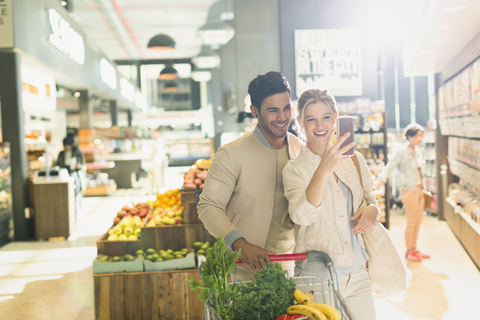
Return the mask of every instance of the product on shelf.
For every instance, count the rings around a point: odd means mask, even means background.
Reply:
[[[126,216],[121,219],[118,224],[117,224],[108,230],[108,236],[107,240],[110,241],[138,240],[141,235],[141,231],[140,226],[142,222],[140,217],[138,216]]]
[[[203,187],[212,159],[198,159],[195,163],[189,170],[185,175],[184,179],[183,190],[192,190],[203,189]]]
[[[190,251],[187,247],[177,251],[173,251],[172,249],[163,250],[163,249],[157,251],[153,248],[149,248],[144,251],[142,250],[137,250],[136,253],[137,258],[140,258],[154,262],[158,262],[176,259],[180,259],[185,257]]]
[[[150,216],[148,221],[145,226],[148,227],[152,227],[166,225],[174,225],[183,223],[183,207],[181,197],[180,189],[176,189],[170,190],[162,194],[157,194],[156,199],[153,203],[154,210]]]

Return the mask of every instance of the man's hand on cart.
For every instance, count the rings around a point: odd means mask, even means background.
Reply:
[[[240,238],[233,243],[232,247],[236,252],[241,248],[241,253],[240,260],[244,262],[251,270],[255,272],[260,270],[269,263],[271,262],[269,255],[273,255],[276,253],[269,251],[265,250],[259,246],[251,244],[244,239],[245,238]]]

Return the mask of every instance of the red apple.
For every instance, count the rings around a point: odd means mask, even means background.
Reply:
[[[131,208],[130,206],[126,205],[124,205],[122,209],[123,210],[128,212]]]
[[[136,208],[132,208],[130,211],[130,213],[133,217],[133,215],[137,215],[139,212],[140,211]]]
[[[131,213],[127,213],[127,215],[126,213],[124,217],[132,217],[132,214]]]
[[[122,210],[118,212],[117,213],[117,217],[122,218],[125,216],[126,212],[127,211]]]
[[[173,219],[175,220],[177,224],[179,224],[183,223],[183,218],[179,217],[174,217]]]
[[[118,224],[121,220],[121,218],[117,216],[116,218],[115,216],[113,223],[114,225]]]

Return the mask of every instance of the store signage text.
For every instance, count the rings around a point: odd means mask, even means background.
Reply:
[[[83,65],[85,58],[85,48],[82,36],[71,27],[69,23],[62,18],[60,14],[53,9],[47,10],[48,30],[47,40],[50,43],[80,65]]]
[[[120,80],[120,92],[122,96],[126,99],[131,102],[134,102],[135,100],[135,90],[134,86],[130,83],[126,79],[122,77]]]
[[[14,46],[13,26],[12,7],[12,0],[1,0],[0,3],[0,48],[13,48]]]
[[[117,86],[116,70],[115,69],[106,59],[102,58],[100,61],[100,72],[101,80],[106,84],[113,90],[116,90]]]
[[[362,72],[361,49],[361,39],[360,30],[352,29],[319,29],[317,30],[295,30],[295,64],[297,97],[306,89],[313,87],[326,88],[335,96],[357,96],[362,95]]]

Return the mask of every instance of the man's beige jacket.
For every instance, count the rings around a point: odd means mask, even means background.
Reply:
[[[276,153],[257,126],[254,131],[250,132],[234,141],[219,148],[211,164],[198,205],[199,217],[208,231],[217,238],[220,233],[224,239],[228,234],[239,234],[250,243],[264,248],[268,237],[273,212],[276,181]],[[287,133],[287,140],[289,159],[295,158],[300,151],[301,141],[293,135]],[[242,280],[252,279],[253,274],[248,267],[240,266],[235,276]]]

